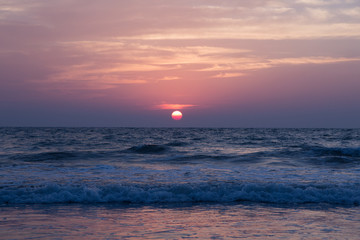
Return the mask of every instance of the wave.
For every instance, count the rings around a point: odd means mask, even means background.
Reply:
[[[312,152],[317,156],[325,156],[344,157],[360,157],[360,148],[336,148],[318,147],[313,147],[309,150]]]
[[[147,184],[118,184],[96,185],[64,185],[52,183],[39,186],[24,186],[16,188],[4,188],[0,189],[0,204],[13,204],[24,203],[28,204],[75,203],[135,203],[139,204],[162,203],[188,203],[211,202],[221,203],[238,202],[244,201],[258,203],[294,204],[317,203],[321,203],[347,205],[354,205],[358,206],[360,203],[360,189],[358,185],[339,186],[333,185],[289,185],[281,183],[226,183],[210,183],[155,185]]]
[[[300,153],[307,163],[314,165],[332,166],[343,167],[349,167],[360,162],[360,148],[350,148],[332,147],[313,146],[309,147],[303,147],[302,149],[303,153]]]
[[[242,154],[238,155],[238,159],[251,159],[254,164],[257,161],[264,160],[272,158],[283,159],[292,159],[295,163],[298,161],[316,165],[341,166],[341,165],[346,166],[350,164],[358,164],[360,161],[360,148],[332,147],[315,146],[303,145],[296,145],[278,149],[272,149],[268,150]]]
[[[145,145],[134,146],[126,150],[128,151],[140,154],[157,154],[165,152],[167,149],[167,147],[163,145],[143,144]]]
[[[170,146],[175,146],[176,147],[181,146],[185,146],[189,145],[189,143],[180,141],[172,141],[174,142],[170,142],[165,145]]]
[[[322,146],[300,145],[292,145],[287,147],[281,148],[268,151],[262,151],[249,154],[249,155],[276,156],[280,157],[283,156],[293,156],[302,157],[300,156],[309,157],[349,157],[356,158],[360,157],[360,148],[343,147],[326,147]]]
[[[78,157],[78,154],[74,152],[60,151],[53,151],[49,152],[46,152],[30,154],[18,154],[14,156],[11,157],[11,159],[16,160],[28,161],[29,162],[55,160],[74,159]]]

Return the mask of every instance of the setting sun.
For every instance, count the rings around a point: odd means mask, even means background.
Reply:
[[[179,111],[174,111],[171,116],[173,116],[171,117],[175,120],[181,120],[182,118],[182,113]]]

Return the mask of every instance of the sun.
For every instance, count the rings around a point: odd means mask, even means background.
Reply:
[[[182,118],[182,113],[179,111],[174,111],[171,116],[173,116],[171,117],[175,120],[181,120]]]

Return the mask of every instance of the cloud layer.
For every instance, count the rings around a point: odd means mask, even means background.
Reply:
[[[85,106],[86,104],[120,108],[129,115],[128,108],[153,110],[154,106],[163,106],[174,103],[185,103],[198,109],[232,105],[242,106],[245,101],[249,103],[244,111],[265,100],[260,97],[267,92],[267,87],[276,84],[275,76],[298,86],[302,80],[296,76],[296,81],[288,76],[288,69],[300,68],[307,72],[324,65],[320,75],[308,76],[325,85],[331,77],[330,70],[336,68],[347,68],[352,74],[341,82],[352,89],[358,87],[359,68],[353,67],[360,64],[360,3],[355,0],[292,0],[216,1],[212,0],[178,1],[173,0],[131,1],[108,0],[102,1],[75,0],[53,1],[27,0],[0,0],[0,79],[2,87],[0,91],[4,109],[13,106],[14,112],[20,106],[30,103],[34,105],[45,100],[57,104],[69,101],[65,109],[71,105]],[[319,95],[324,95],[322,88],[314,84]],[[339,105],[345,104],[354,110],[353,104],[345,101]],[[280,90],[273,90],[271,96],[278,96]],[[325,97],[330,99],[333,92],[329,91]],[[256,101],[250,92],[259,96]],[[266,72],[273,74],[265,77]],[[242,92],[242,97],[235,92]],[[290,95],[286,100],[293,99]]]

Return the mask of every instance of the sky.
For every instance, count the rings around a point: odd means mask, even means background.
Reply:
[[[60,0],[0,0],[0,126],[89,127],[333,127],[360,128],[360,0],[354,0],[192,0]],[[178,109],[184,114],[180,121],[171,120],[171,112]]]

